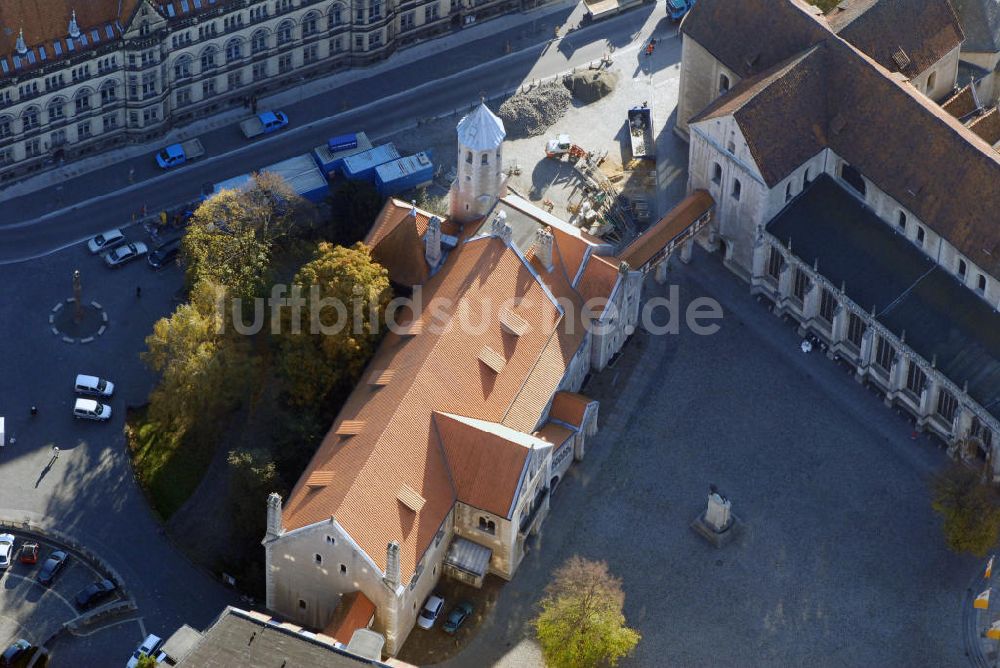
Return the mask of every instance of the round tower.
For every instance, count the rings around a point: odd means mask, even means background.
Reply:
[[[495,200],[499,196],[502,179],[502,143],[506,134],[502,120],[483,103],[463,118],[457,125],[458,145],[457,178],[452,188],[450,206],[452,220],[464,223],[486,215]]]

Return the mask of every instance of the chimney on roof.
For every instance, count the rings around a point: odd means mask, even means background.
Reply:
[[[265,542],[276,539],[283,534],[284,530],[282,524],[282,498],[278,493],[273,492],[268,496],[267,509],[267,526],[265,538]]]
[[[68,31],[71,38],[75,39],[79,37],[81,33],[79,27],[77,23],[75,9],[72,12],[72,13]]]
[[[396,541],[391,541],[387,547],[387,563],[385,575],[383,579],[384,583],[394,590],[400,585],[400,544]]]
[[[417,219],[417,213],[416,202],[415,200],[411,200],[411,207],[410,214],[409,214],[413,219]]]
[[[433,269],[437,267],[440,263],[442,258],[441,245],[441,220],[436,216],[432,216],[428,222],[428,226],[424,236],[425,248],[425,258],[429,266]]]
[[[21,55],[25,55],[28,51],[23,35],[23,28],[20,28],[18,36],[16,42],[15,48],[17,53]]]
[[[512,238],[512,230],[510,226],[506,221],[506,212],[500,210],[493,219],[491,226],[491,234],[503,240],[506,245],[510,245]]]
[[[547,226],[541,226],[536,231],[535,256],[543,266],[547,272],[551,272],[553,268],[553,235]]]

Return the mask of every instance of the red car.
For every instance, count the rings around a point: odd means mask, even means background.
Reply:
[[[19,561],[24,564],[37,564],[39,553],[39,545],[36,543],[24,543],[22,545],[19,557]]]

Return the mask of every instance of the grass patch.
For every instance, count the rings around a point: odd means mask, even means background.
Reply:
[[[195,490],[202,479],[214,455],[212,440],[191,432],[176,433],[160,424],[149,421],[147,407],[128,410],[126,423],[126,437],[134,471],[149,500],[151,507],[161,520],[166,521],[182,506]]]

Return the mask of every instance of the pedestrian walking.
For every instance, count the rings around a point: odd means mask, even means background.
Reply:
[[[141,298],[141,293],[142,291],[141,286],[136,286],[136,296],[137,298]]]
[[[30,408],[30,413],[32,416],[36,416],[38,411],[37,412],[37,407],[33,404]]]

